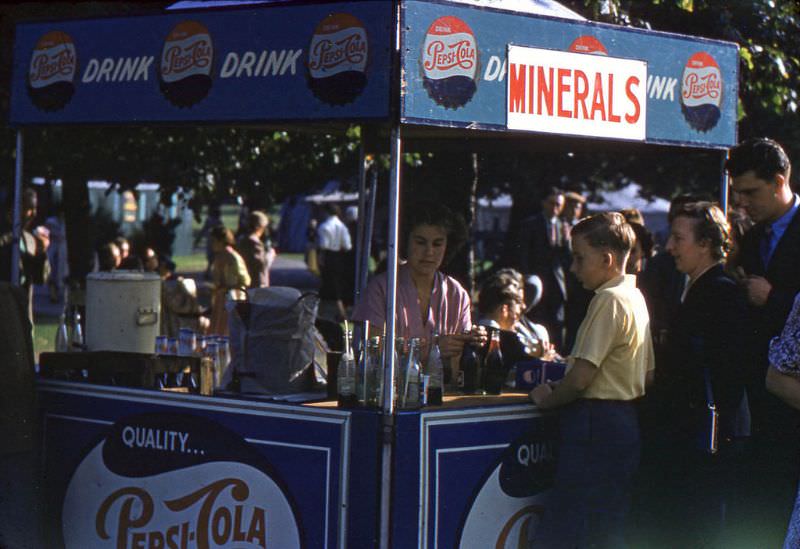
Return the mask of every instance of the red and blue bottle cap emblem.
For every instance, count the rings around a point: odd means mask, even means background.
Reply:
[[[428,29],[423,43],[421,63],[423,85],[432,99],[438,104],[447,108],[458,108],[469,102],[477,90],[477,80],[479,69],[479,58],[476,38],[471,28],[461,19],[451,16],[444,16],[435,20]]]

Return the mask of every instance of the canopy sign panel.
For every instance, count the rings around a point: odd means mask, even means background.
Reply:
[[[389,103],[390,49],[392,10],[391,2],[347,2],[318,5],[280,6],[135,17],[27,24],[17,26],[12,87],[11,121],[12,125],[88,123],[215,122],[388,118]]]
[[[547,50],[598,55],[613,58],[643,61],[647,66],[647,77],[642,86],[647,99],[641,110],[646,114],[646,142],[725,148],[735,145],[738,86],[738,45],[730,43],[600,24],[515,14],[448,3],[407,0],[402,10],[404,86],[401,117],[405,123],[506,131],[508,78],[507,49],[511,46],[523,46]],[[622,135],[607,135],[613,138],[626,138]]]
[[[507,126],[512,129],[574,135],[636,140],[644,140],[646,124],[646,98],[647,64],[641,61],[533,48],[511,46],[508,51]]]

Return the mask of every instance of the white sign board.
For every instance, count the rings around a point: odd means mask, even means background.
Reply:
[[[516,130],[633,140],[644,140],[646,136],[646,99],[647,65],[645,61],[616,58],[600,54],[575,53],[509,45],[506,104],[507,128]]]

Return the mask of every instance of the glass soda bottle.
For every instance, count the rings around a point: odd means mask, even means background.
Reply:
[[[500,347],[500,334],[499,330],[491,330],[491,338],[489,342],[485,360],[485,389],[488,394],[498,395],[501,391],[506,377],[506,372]]]
[[[366,407],[377,408],[382,406],[383,378],[383,373],[381,347],[381,340],[380,336],[374,336],[370,339],[368,347],[365,378],[366,384]]]
[[[420,346],[421,342],[420,338],[411,338],[410,342],[403,374],[404,381],[401,404],[403,409],[418,409],[422,406],[421,389]]]
[[[463,380],[462,391],[466,394],[474,394],[482,392],[482,370],[481,357],[476,346],[472,342],[468,342],[464,346],[460,360],[459,366]]]
[[[352,333],[345,331],[344,338],[344,351],[342,355],[338,366],[337,377],[338,407],[355,407],[358,403],[356,392],[356,365],[351,342]]]
[[[80,351],[84,349],[84,340],[81,322],[81,316],[78,308],[76,306],[73,311],[72,324],[70,347],[72,351]]]
[[[432,405],[441,405],[443,400],[444,369],[438,342],[439,337],[438,332],[434,331],[432,335],[432,341],[425,369],[425,373],[429,376],[429,384],[428,389],[427,404]]]

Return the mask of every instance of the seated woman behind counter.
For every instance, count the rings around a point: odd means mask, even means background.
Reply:
[[[456,358],[461,354],[464,344],[471,339],[471,305],[468,293],[455,279],[439,271],[440,266],[451,258],[465,240],[466,228],[463,220],[444,206],[437,204],[424,204],[408,207],[409,214],[405,221],[400,250],[405,250],[406,261],[399,265],[397,273],[396,324],[396,334],[405,338],[418,337],[429,343],[434,331],[439,333],[439,347],[443,358]],[[382,335],[385,321],[387,273],[383,272],[373,277],[352,314],[353,321],[370,321],[370,335]]]

